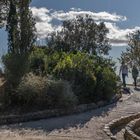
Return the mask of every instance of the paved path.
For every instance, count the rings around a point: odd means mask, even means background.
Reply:
[[[135,113],[140,112],[140,91],[134,91],[132,87],[131,90],[133,90],[134,94],[129,98],[128,99],[128,95],[124,95],[122,101],[117,103],[118,104],[113,104],[99,109],[75,115],[67,116],[56,118],[52,118],[50,119],[37,121],[18,124],[7,126],[1,126],[0,129],[0,140],[109,140],[109,139],[103,131],[104,125],[114,119],[118,118],[122,116],[126,116],[126,115]],[[117,136],[119,140],[123,139],[122,138],[122,131],[117,133]]]

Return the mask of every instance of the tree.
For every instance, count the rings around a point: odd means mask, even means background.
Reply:
[[[138,65],[140,68],[140,30],[138,30],[128,35],[129,42],[128,43],[129,46],[126,50],[126,52],[122,52],[121,57],[121,61],[123,61],[123,60],[129,64],[130,64],[130,67],[132,66],[131,64],[134,63]]]
[[[19,31],[20,33],[19,29],[18,20],[17,5],[17,1],[15,0],[11,0],[9,4],[9,10],[8,14],[7,21],[6,29],[8,33],[8,51],[9,53],[18,54],[19,50],[20,36]]]
[[[36,38],[35,31],[35,24],[34,20],[32,16],[32,14],[29,8],[29,3],[32,1],[28,0],[10,0],[9,5],[9,11],[7,20],[7,24],[6,29],[8,32],[8,51],[9,53],[18,54],[24,54],[30,52],[31,52],[32,48]]]
[[[6,29],[8,33],[8,54],[4,56],[3,57],[3,62],[5,66],[5,73],[7,77],[7,80],[10,84],[12,88],[14,88],[18,86],[19,82],[24,74],[29,71],[28,70],[29,56],[32,50],[34,43],[36,39],[35,31],[35,23],[30,10],[29,7],[30,0],[10,0],[9,3],[9,9],[7,18],[7,22]]]
[[[19,3],[19,14],[20,18],[19,16],[20,20],[20,53],[24,53],[31,52],[32,50],[33,45],[36,40],[36,38],[35,31],[36,33],[35,25],[35,21],[29,8],[29,3],[30,5],[31,0],[20,0]]]
[[[8,0],[0,0],[0,28],[2,28],[3,27],[6,20],[6,18],[8,10]]]
[[[78,16],[75,19],[69,20],[64,21],[62,26],[62,30],[58,32],[54,32],[51,36],[49,41],[48,42],[48,46],[55,49],[55,50],[68,52],[72,52],[79,51],[86,52],[90,54],[98,55],[102,54],[106,55],[110,49],[109,41],[107,37],[108,30],[105,26],[105,24],[101,22],[101,23],[98,24],[94,22],[94,20],[88,15],[84,16],[86,17]]]

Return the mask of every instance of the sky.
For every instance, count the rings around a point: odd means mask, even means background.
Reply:
[[[36,24],[38,39],[43,39],[47,37],[50,33],[54,31],[61,30],[61,25],[63,20],[71,19],[75,18],[78,14],[84,16],[85,14],[89,14],[97,23],[101,21],[105,23],[106,27],[109,28],[109,34],[107,35],[110,40],[110,43],[114,46],[127,46],[127,44],[128,40],[126,36],[130,33],[134,32],[136,30],[140,29],[140,17],[139,19],[140,7],[139,9],[140,1],[138,0],[133,0],[135,1],[129,0],[32,0],[30,7],[34,16],[36,20]],[[6,33],[2,30],[0,30],[0,50],[2,53],[2,50],[7,43],[6,41],[7,37]]]
[[[37,22],[36,26],[38,30],[38,34],[40,38],[42,38],[46,37],[48,33],[52,32],[54,30],[60,30],[61,28],[60,23],[64,20],[73,18],[77,15],[82,15],[89,14],[96,22],[103,21],[104,21],[110,32],[109,32],[108,36],[110,39],[113,46],[126,46],[127,42],[127,40],[126,35],[138,29],[140,29],[140,20],[139,16],[140,8],[139,9],[140,1],[138,0],[133,1],[131,0],[56,0],[44,0],[33,0],[31,4],[31,7],[33,14],[36,18],[38,22]],[[59,24],[57,25],[57,27],[55,23]]]
[[[60,30],[62,29],[61,25],[63,20],[72,19],[76,17],[78,15],[82,15],[89,14],[97,23],[101,21],[103,21],[109,30],[109,34],[107,35],[113,48],[110,54],[116,61],[116,58],[120,56],[122,50],[126,49],[128,40],[126,36],[130,33],[131,33],[139,29],[140,29],[140,0],[32,0],[30,7],[34,16],[36,20],[36,24],[38,39],[43,39],[47,37],[50,33],[54,31]],[[6,32],[4,32],[4,28],[3,30],[0,30],[0,56],[2,56],[2,54],[6,52],[7,36]]]

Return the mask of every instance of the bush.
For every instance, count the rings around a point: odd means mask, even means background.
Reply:
[[[59,61],[61,57],[63,54],[64,53],[60,53],[56,52],[50,53],[52,51],[48,48],[39,48],[35,47],[31,54],[29,58],[31,59],[29,59],[30,61],[30,70],[36,74],[38,75],[39,74],[52,74],[53,70]]]
[[[39,75],[40,74],[44,74],[45,73],[45,69],[47,66],[46,59],[47,61],[47,55],[46,57],[44,49],[40,48],[35,48],[32,52],[29,58],[31,59],[29,59],[30,63],[30,70],[36,74]]]
[[[27,72],[28,72],[29,68],[29,66],[28,55],[24,55],[12,54],[6,54],[6,55],[2,57],[5,70],[5,75],[8,82],[13,88],[17,87],[23,75]]]
[[[112,70],[108,68],[104,68],[103,73],[103,78],[104,82],[103,89],[104,94],[103,92],[103,98],[106,100],[111,100],[113,96],[117,93],[117,78],[116,74]]]
[[[33,73],[28,73],[30,74],[26,74],[22,79],[16,91],[16,94],[18,102],[17,103],[21,105],[28,105],[39,104],[38,100],[39,102],[39,99],[42,103],[46,101],[43,100],[46,100],[47,96],[47,79],[39,76],[34,75]]]
[[[41,106],[39,107],[47,108],[51,107],[56,108],[71,107],[75,105],[77,100],[76,101],[76,97],[73,93],[70,85],[65,81],[56,81],[48,80],[47,78],[35,75],[33,73],[29,73],[22,78],[22,80],[17,89],[15,101],[13,101],[19,104],[17,105],[24,106]]]
[[[70,108],[74,107],[77,103],[77,98],[72,91],[72,89],[69,83],[66,81],[58,80],[60,81],[51,81],[50,84],[48,91],[49,97],[51,100],[52,104],[56,109],[56,107],[63,108]]]
[[[96,74],[97,82],[96,88],[95,92],[96,90],[96,95],[95,95],[97,100],[111,100],[111,99],[117,92],[117,77],[114,71],[112,71],[114,70],[108,67],[102,67],[98,66],[96,70]]]
[[[69,54],[63,53],[57,64],[53,70],[53,73],[55,77],[63,79],[71,82],[73,89],[74,93],[78,96],[80,103],[87,103],[95,101],[95,102],[101,100],[110,100],[117,92],[117,87],[116,83],[117,79],[116,75],[114,71],[114,63],[109,59],[102,58],[102,57],[91,56],[87,55],[89,54],[81,53],[80,52],[75,54],[71,53]]]
[[[113,95],[117,92],[116,82],[117,80],[116,75],[114,71],[114,64],[111,59],[106,59],[102,57],[91,55],[93,56],[87,55],[89,54],[79,52],[75,53],[55,52],[55,51],[50,53],[50,50],[48,50],[44,48],[35,48],[35,49],[30,56],[31,71],[35,72],[35,74],[39,74],[34,71],[37,71],[43,64],[43,74],[50,75],[54,78],[52,79],[64,80],[69,81],[72,86],[72,89],[76,96],[78,97],[79,103],[88,103],[101,100],[110,100]],[[48,97],[49,98],[50,98],[48,102],[50,104],[52,98]]]
[[[59,52],[54,52],[50,54],[46,54],[48,55],[47,66],[49,66],[45,68],[47,69],[45,69],[46,73],[51,74],[52,76],[53,72],[53,71],[56,66],[60,60],[64,55],[66,53],[61,52],[57,53]]]
[[[53,71],[54,76],[71,82],[73,89],[74,92],[78,97],[80,101],[80,103],[85,103],[92,102],[92,97],[94,94],[96,82],[96,78],[94,74],[95,65],[94,64],[94,60],[90,58],[90,56],[84,53],[80,53],[74,54],[73,53],[69,54],[64,53],[61,57],[59,61]]]

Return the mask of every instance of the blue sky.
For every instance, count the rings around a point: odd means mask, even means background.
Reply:
[[[118,13],[116,14],[127,16],[128,20],[128,21],[122,24],[119,24],[123,27],[131,27],[138,26],[140,23],[139,12],[140,14],[140,9],[139,4],[140,6],[140,1],[138,0],[133,0],[135,1],[129,0],[87,0],[57,0],[57,3],[56,0],[33,0],[31,5],[33,6],[42,7],[47,7],[48,9],[63,10],[67,11],[71,8],[73,7],[77,8],[81,8],[83,10],[87,10],[94,11],[98,12],[105,11],[112,13]]]
[[[38,33],[38,38],[41,39],[45,38],[50,33],[55,30],[60,30],[62,21],[66,19],[73,18],[77,15],[80,14],[82,15],[87,14],[92,14],[93,19],[97,20],[96,21],[96,22],[100,21],[104,21],[105,22],[107,27],[109,28],[110,32],[108,36],[110,39],[112,44],[116,46],[126,46],[127,42],[127,40],[126,35],[138,29],[140,29],[140,17],[139,19],[140,7],[139,9],[140,1],[138,0],[133,1],[131,0],[32,0],[31,7],[33,14],[37,20],[38,20],[36,25]],[[1,48],[5,46],[7,42],[5,41],[6,39],[6,34],[5,32],[0,30],[0,46]],[[55,24],[57,23],[58,25]]]
[[[54,30],[61,29],[61,26],[57,26],[53,23],[59,23],[66,19],[70,19],[79,14],[83,15],[86,14],[92,14],[93,20],[94,18],[96,22],[100,21],[104,21],[107,27],[109,28],[110,32],[108,36],[110,39],[112,44],[116,46],[126,46],[127,44],[127,40],[126,35],[138,29],[140,29],[140,17],[139,19],[140,7],[139,9],[140,1],[138,0],[133,1],[131,0],[80,0],[40,0],[42,1],[37,0],[33,0],[31,4],[33,14],[36,18],[37,19],[41,18],[40,19],[36,26],[38,30],[39,39],[40,38],[44,38],[46,37],[48,33],[52,32]],[[42,19],[42,24],[41,22]]]
[[[104,21],[110,32],[109,32],[108,36],[112,45],[113,50],[109,53],[116,61],[116,58],[120,56],[121,51],[124,50],[127,46],[127,41],[126,35],[138,29],[140,29],[140,0],[32,0],[32,2],[30,6],[37,23],[36,22],[36,26],[38,33],[38,39],[43,39],[48,36],[48,34],[52,32],[57,30],[61,30],[61,25],[62,21],[66,19],[70,19],[74,18],[78,14],[82,15],[86,14],[90,14],[94,20],[98,23],[100,21]],[[0,30],[0,56],[1,58],[2,54],[6,52],[7,36],[6,32],[4,30]]]

